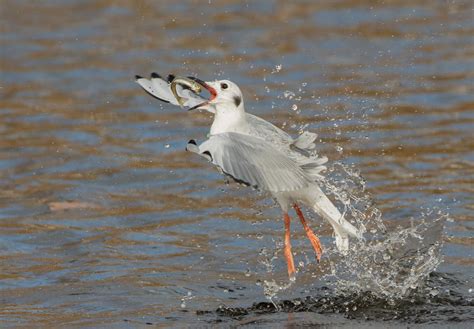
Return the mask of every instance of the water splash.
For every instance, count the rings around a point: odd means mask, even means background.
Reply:
[[[420,215],[418,220],[412,220],[409,227],[405,228],[398,226],[395,231],[388,232],[383,222],[381,211],[374,205],[372,197],[366,190],[365,181],[355,167],[336,162],[330,167],[326,176],[322,182],[328,194],[332,195],[343,206],[345,218],[358,227],[364,234],[365,239],[361,241],[354,241],[351,245],[351,249],[347,255],[340,255],[336,250],[330,251],[332,271],[323,278],[329,280],[337,292],[347,294],[369,292],[379,298],[384,298],[391,302],[405,297],[424,285],[426,279],[439,265],[442,261],[440,250],[442,246],[442,236],[444,225],[447,215],[438,210],[431,210]]]
[[[424,222],[414,226],[389,233],[385,239],[365,242],[360,242],[353,244],[349,257],[344,257],[336,261],[331,265],[337,269],[332,275],[334,279],[333,284],[337,291],[341,293],[370,292],[380,298],[385,298],[391,302],[406,297],[424,285],[425,280],[438,266],[442,260],[440,249],[442,244],[440,240],[430,244],[423,237],[437,235],[439,225],[442,221],[442,216],[433,223]]]
[[[318,275],[316,280],[324,280],[330,283],[338,294],[349,294],[366,292],[391,303],[408,295],[423,286],[426,279],[439,265],[442,261],[441,253],[443,228],[447,215],[435,209],[419,215],[416,220],[411,220],[410,227],[397,227],[395,231],[388,232],[382,217],[382,213],[375,205],[372,196],[366,189],[366,182],[355,165],[349,165],[339,162],[332,162],[319,183],[325,192],[336,200],[337,207],[342,211],[344,218],[357,227],[364,235],[364,241],[352,241],[350,253],[343,255],[336,250],[326,247],[326,257],[330,258],[331,272],[322,277]],[[293,111],[299,111],[298,103],[306,92],[306,83],[303,83],[301,88],[295,91],[287,90],[276,97],[283,101],[288,101]],[[291,286],[271,280],[263,282],[264,295],[272,302],[281,293]],[[259,262],[265,266],[268,274],[272,274],[274,267],[273,262],[278,258],[276,251],[270,258],[265,249]],[[301,133],[308,128],[308,124],[299,125],[295,123],[292,127]],[[343,148],[339,144],[336,148],[337,153],[344,153]],[[340,134],[338,123],[334,123],[336,134]],[[314,156],[318,156],[315,151]]]
[[[284,291],[288,289],[292,286],[294,282],[290,280],[288,283],[280,283],[275,280],[264,280],[263,282],[259,282],[256,284],[261,285],[262,285],[265,297],[274,305],[277,310],[280,310],[280,306],[279,308],[277,301],[275,299],[280,291]]]
[[[375,206],[372,196],[366,189],[366,183],[355,166],[351,166],[336,162],[329,167],[325,176],[320,183],[326,193],[335,199],[345,218],[360,229],[364,234],[364,240],[360,241],[351,240],[351,250],[345,255],[326,245],[325,257],[329,259],[330,271],[322,276],[316,276],[316,280],[327,283],[335,296],[349,296],[358,295],[371,296],[377,300],[382,299],[390,305],[394,305],[399,301],[423,290],[427,279],[443,261],[440,251],[442,246],[442,237],[445,220],[449,217],[441,211],[433,209],[422,213],[417,220],[412,219],[409,227],[399,227],[389,232],[384,224],[381,211]],[[292,285],[285,281],[266,280],[257,284],[263,287],[266,298],[275,305],[280,293],[289,291]],[[274,253],[270,254],[267,249],[262,249],[259,262],[264,265],[268,273],[273,272],[278,253],[282,246],[277,244]],[[300,266],[299,271],[305,270]]]
[[[413,294],[407,298],[396,300],[388,300],[384,297],[380,297],[369,291],[355,292],[351,294],[346,293],[341,294],[325,286],[314,289],[311,296],[283,300],[276,302],[272,301],[255,303],[249,307],[242,308],[220,306],[215,313],[221,316],[241,319],[249,314],[253,320],[255,316],[277,312],[286,312],[290,313],[309,312],[323,314],[340,314],[350,319],[376,320],[380,321],[399,320],[409,323],[430,323],[445,321],[450,327],[464,321],[472,321],[473,309],[474,305],[472,299],[464,297],[461,291],[466,290],[466,284],[449,275],[433,272],[426,280],[426,289],[417,294]],[[437,289],[441,286],[447,286],[452,289]]]
[[[359,171],[355,166],[351,166],[338,162],[336,162],[329,166],[321,183],[327,194],[332,195],[342,207],[342,213],[347,220],[354,224],[364,233],[369,230],[372,235],[384,235],[387,231],[382,219],[382,213],[374,204],[372,196],[366,189],[366,183]]]

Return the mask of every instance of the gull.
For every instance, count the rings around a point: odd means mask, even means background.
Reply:
[[[152,96],[162,101],[194,110],[205,110],[214,114],[214,118],[208,139],[199,145],[193,139],[188,142],[186,149],[202,156],[218,167],[223,174],[242,184],[270,193],[280,206],[285,227],[284,250],[290,280],[294,281],[296,272],[291,248],[289,212],[293,207],[315,252],[317,261],[321,260],[322,248],[320,240],[309,226],[299,205],[304,205],[329,222],[334,231],[336,247],[343,253],[347,253],[349,246],[349,237],[362,239],[362,232],[344,218],[342,214],[320,188],[322,173],[326,168],[324,165],[329,159],[317,155],[315,142],[317,137],[316,133],[304,132],[295,139],[281,129],[261,118],[245,111],[243,95],[239,87],[229,80],[211,81],[204,81],[194,77],[177,77],[170,75],[165,79],[153,72],[149,79],[136,75],[136,82]],[[203,92],[209,93],[208,97],[203,96]]]

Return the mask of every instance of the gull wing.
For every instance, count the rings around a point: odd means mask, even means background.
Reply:
[[[246,113],[246,119],[251,129],[250,135],[258,137],[264,140],[296,162],[315,182],[323,177],[321,173],[327,169],[324,165],[328,160],[327,157],[318,155],[316,145],[317,134],[306,131],[294,139],[284,131],[265,120],[252,114]]]
[[[308,186],[312,184],[312,180],[298,164],[281,152],[265,141],[259,138],[247,135],[236,133],[223,133],[213,135],[199,146],[192,140],[188,145],[187,150],[197,153],[205,157],[222,170],[227,175],[239,182],[264,190],[272,192],[280,192],[297,190]]]
[[[165,79],[157,73],[152,73],[149,79],[140,76],[136,76],[136,82],[149,94],[153,97],[161,101],[175,105],[179,106],[179,104],[172,92],[170,86],[170,84],[176,76],[170,75]],[[183,106],[191,108],[197,105],[201,104],[207,100],[188,89],[177,83],[176,90],[178,95],[182,97],[186,100]]]

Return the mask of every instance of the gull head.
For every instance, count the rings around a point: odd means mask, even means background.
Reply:
[[[241,107],[243,100],[242,93],[239,87],[234,83],[228,80],[219,80],[221,81],[209,82],[207,83],[215,90],[217,95],[210,103],[215,104],[223,104],[236,107]]]
[[[212,112],[216,113],[220,109],[224,109],[244,111],[243,102],[243,98],[242,93],[239,87],[234,83],[228,80],[222,80],[209,82],[205,82],[201,80],[195,80],[204,88],[209,92],[210,96],[209,100],[193,108],[194,109],[203,109]]]

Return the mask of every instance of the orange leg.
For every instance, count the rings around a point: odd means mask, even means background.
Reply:
[[[321,258],[322,252],[322,246],[319,239],[314,233],[308,225],[299,206],[295,203],[293,206],[303,226],[308,238],[310,241],[316,254],[317,261],[319,262]]]
[[[288,274],[291,281],[295,281],[295,269],[294,262],[291,250],[290,233],[290,220],[291,220],[288,214],[289,213],[284,213],[285,231],[285,235],[284,254],[287,262],[288,270]]]

